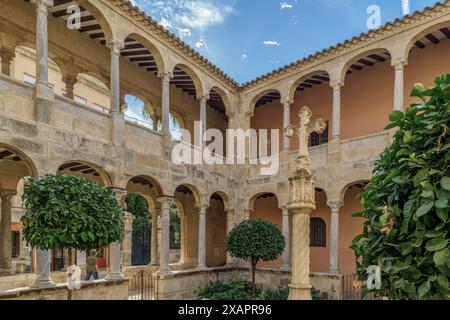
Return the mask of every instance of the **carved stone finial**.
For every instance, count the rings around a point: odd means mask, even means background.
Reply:
[[[299,124],[295,126],[290,126],[285,129],[285,135],[290,138],[291,138],[297,135],[299,139],[299,154],[296,160],[297,164],[297,170],[305,170],[310,173],[309,143],[309,139],[311,134],[315,132],[318,133],[323,133],[326,129],[326,122],[322,119],[317,120],[311,124],[312,111],[308,107],[304,106],[299,112]]]

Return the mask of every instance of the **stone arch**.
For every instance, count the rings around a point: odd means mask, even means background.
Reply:
[[[199,76],[196,71],[187,65],[182,63],[179,63],[175,65],[173,70],[171,71],[174,72],[176,68],[178,68],[185,72],[190,78],[192,81],[194,85],[196,93],[196,99],[200,99],[204,92],[204,86]]]
[[[365,185],[369,182],[371,178],[370,177],[364,178],[366,177],[359,177],[361,178],[353,179],[352,182],[349,182],[342,187],[340,188],[339,199],[340,202],[344,202],[344,198],[346,193],[349,189],[355,185],[359,184],[363,184]]]
[[[405,52],[404,50],[403,55],[407,60],[409,56],[411,51],[418,41],[424,37],[431,32],[438,30],[445,27],[449,28],[450,26],[450,19],[448,16],[445,21],[441,21],[428,27],[413,35],[408,41],[405,47]]]
[[[211,92],[216,92],[221,98],[225,108],[226,115],[229,115],[234,113],[234,112],[229,95],[221,88],[217,86],[213,86],[209,91],[209,95],[211,96]]]
[[[149,199],[152,203],[153,208],[158,207],[157,203],[157,199],[164,196],[164,192],[158,180],[150,176],[146,175],[139,175],[131,178],[128,182],[126,188],[127,190],[140,195],[146,195],[146,198],[151,197]]]
[[[277,89],[266,89],[254,95],[250,100],[250,102],[248,106],[248,113],[252,115],[253,115],[256,108],[256,104],[257,104],[259,100],[268,94],[275,93],[279,95],[281,100],[281,91]]]
[[[56,174],[66,174],[70,175],[81,176],[87,179],[98,183],[102,185],[107,188],[112,188],[113,186],[112,180],[110,176],[105,169],[100,166],[90,162],[82,160],[70,160],[65,162],[57,168]]]
[[[321,76],[325,74],[330,78],[330,74],[328,71],[319,69],[321,70],[319,70],[313,71],[308,73],[301,76],[290,86],[288,96],[289,101],[292,103],[294,102],[295,94],[297,90],[297,89],[301,84],[309,79],[319,76]]]
[[[164,71],[166,66],[163,56],[160,49],[151,41],[144,35],[134,32],[128,35],[125,39],[131,38],[132,39],[138,42],[147,49],[149,50],[156,64],[157,69],[156,73],[160,73]]]
[[[217,192],[213,192],[209,197],[210,200],[215,194],[216,194],[220,196],[224,204],[226,210],[230,209],[230,199],[227,193],[223,191],[215,191]]]
[[[226,240],[229,220],[227,214],[226,194],[220,192],[216,192],[210,195],[206,217],[206,259],[206,264],[207,268],[222,267],[227,264]]]
[[[18,148],[6,143],[0,142],[0,150],[5,149],[1,152],[8,151],[12,154],[8,155],[4,155],[7,153],[3,154],[5,159],[5,157],[13,157],[17,156],[21,159],[20,160],[15,162],[23,161],[24,164],[29,173],[29,176],[36,178],[39,176],[37,168],[32,159],[24,152]],[[0,156],[0,160],[3,159]],[[15,161],[14,158],[13,161]]]
[[[386,52],[389,54],[389,59],[392,54],[391,50],[389,48],[381,47],[379,48],[375,48],[363,51],[364,52],[359,52],[356,54],[352,56],[347,59],[347,62],[344,63],[341,70],[340,78],[338,79],[332,79],[341,81],[342,85],[344,85],[347,76],[352,66],[360,60],[370,56]]]
[[[98,1],[94,0],[75,0],[74,2],[78,3],[79,5],[83,7],[91,13],[95,18],[98,22],[101,27],[102,31],[105,35],[106,43],[109,43],[114,37],[113,28],[110,26],[114,24],[108,20],[107,16],[102,13],[103,8],[98,5]]]
[[[193,194],[195,201],[196,205],[198,205],[202,204],[202,200],[203,200],[200,192],[198,189],[198,188],[191,184],[187,183],[182,183],[176,188],[175,189],[175,193],[181,188],[186,188]]]

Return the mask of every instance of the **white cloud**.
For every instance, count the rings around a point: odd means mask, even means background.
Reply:
[[[206,44],[204,40],[203,39],[199,39],[195,44],[195,46],[199,49],[203,49],[201,48],[206,47]]]
[[[286,2],[281,2],[280,5],[280,10],[288,9],[292,9],[293,7],[293,5]]]
[[[242,57],[243,61],[244,60],[248,57],[247,54],[243,54]]]
[[[402,3],[403,15],[409,15],[410,13],[410,4],[409,0],[402,0]]]
[[[172,25],[170,21],[169,21],[165,18],[161,18],[160,22],[159,23],[166,29],[171,29],[172,27]]]
[[[179,36],[182,38],[188,37],[192,35],[192,31],[190,29],[186,28],[177,28]]]
[[[280,46],[280,43],[276,41],[268,40],[267,40],[263,42],[265,45],[270,46]]]

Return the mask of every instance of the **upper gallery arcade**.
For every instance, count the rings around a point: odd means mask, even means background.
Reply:
[[[126,0],[0,0],[0,51],[1,65],[0,88],[0,190],[2,209],[0,232],[3,236],[0,256],[8,256],[14,241],[7,233],[11,227],[20,233],[20,196],[28,177],[64,173],[85,176],[115,191],[122,202],[129,194],[138,193],[147,199],[150,211],[166,218],[171,206],[177,206],[182,225],[180,264],[184,267],[217,267],[231,262],[224,249],[226,232],[235,224],[249,217],[262,217],[275,222],[289,239],[291,222],[286,207],[289,195],[288,181],[298,143],[280,136],[281,164],[279,175],[261,177],[257,166],[177,166],[170,161],[172,119],[176,119],[179,127],[194,132],[194,121],[201,120],[205,128],[280,129],[298,122],[298,112],[304,104],[311,108],[314,118],[322,118],[328,122],[328,129],[323,135],[314,135],[311,140],[312,167],[317,179],[317,210],[313,213],[311,263],[312,271],[353,273],[355,264],[348,248],[361,223],[350,218],[359,208],[357,194],[364,189],[378,155],[391,141],[390,133],[384,130],[391,110],[400,110],[414,101],[408,94],[416,81],[430,86],[437,75],[450,71],[450,4],[449,0],[324,50],[243,85],[239,85],[211,63]],[[168,221],[161,219],[161,237],[152,238],[152,259],[163,269],[169,269]],[[149,117],[148,122],[133,119],[126,115],[126,100],[130,95],[141,101]],[[81,11],[81,29],[69,30],[66,23],[69,5],[78,5]],[[262,266],[289,269],[290,256],[288,247],[280,261]]]

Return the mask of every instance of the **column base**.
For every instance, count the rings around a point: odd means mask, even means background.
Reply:
[[[301,300],[303,301],[312,300],[311,292],[312,286],[308,285],[295,285],[291,284],[290,286],[289,284],[290,290],[289,296],[288,300]]]
[[[157,271],[157,274],[164,275],[169,275],[173,273],[170,269],[161,269]]]
[[[206,266],[197,266],[195,270],[198,271],[204,271],[208,269]]]
[[[53,113],[54,95],[53,87],[47,83],[41,82],[36,82],[34,95],[35,101],[35,117],[37,121],[42,122],[48,124],[52,124],[53,117]]]
[[[105,280],[112,281],[116,281],[125,279],[125,276],[121,273],[111,273],[113,274],[108,274],[105,278]]]
[[[280,271],[287,272],[291,272],[292,270],[291,266],[289,265],[283,265],[280,267]]]
[[[329,269],[329,273],[331,274],[338,275],[340,274],[340,271],[337,269]]]
[[[56,287],[56,284],[50,279],[37,279],[33,285],[30,287],[33,289],[46,289]]]

